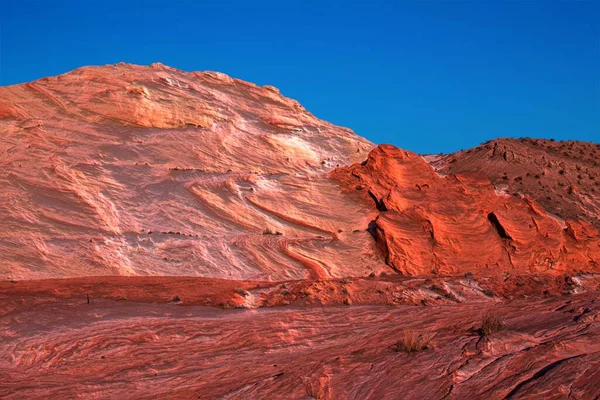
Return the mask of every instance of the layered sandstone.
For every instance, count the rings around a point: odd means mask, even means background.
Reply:
[[[440,173],[485,176],[499,189],[511,194],[524,194],[532,197],[548,211],[563,219],[584,219],[600,230],[600,144],[596,143],[525,138],[521,139],[509,139],[505,138],[492,140],[474,148],[447,155],[434,155],[426,157]]]
[[[555,273],[578,271],[600,272],[600,242],[597,229],[585,221],[568,219],[563,222],[551,216],[530,196],[514,196],[500,192],[487,179],[471,175],[439,175],[422,156],[387,145],[382,145],[371,151],[365,162],[334,170],[331,176],[342,181],[348,189],[364,193],[363,198],[370,197],[372,205],[380,211],[371,228],[372,233],[385,250],[387,263],[403,274],[413,275],[441,274],[446,275],[472,273],[482,274],[538,272]]]
[[[206,307],[143,303],[131,301],[95,300],[87,306],[82,298],[56,300],[47,296],[27,296],[25,304],[7,314],[2,306],[0,310],[4,329],[9,329],[0,342],[0,397],[7,399],[85,398],[90,399],[121,398],[237,399],[482,399],[594,399],[600,395],[600,308],[595,294],[589,293],[569,297],[531,298],[495,305],[491,301],[433,307],[408,305],[393,307],[370,306],[294,307],[249,310],[220,310]],[[406,329],[433,336],[432,349],[408,354],[392,350]],[[486,338],[476,334],[486,309],[505,319],[507,329]]]
[[[338,127],[314,117],[299,104],[269,87],[261,87],[214,72],[183,72],[157,63],[149,67],[122,65],[82,68],[60,76],[47,78],[26,84],[0,88],[0,254],[0,275],[13,279],[111,275],[176,275],[236,279],[260,279],[325,278],[333,276],[364,275],[386,269],[376,253],[366,230],[372,211],[340,194],[337,184],[325,176],[332,167],[364,159],[372,144],[344,128]]]
[[[34,398],[329,399],[534,399],[591,399],[600,397],[600,313],[598,295],[600,289],[596,144],[498,140],[456,155],[421,156],[386,145],[377,147],[348,130],[320,120],[271,85],[262,87],[214,72],[184,72],[157,63],[149,67],[122,65],[84,68],[31,83],[0,88],[0,276],[0,398]],[[413,353],[399,351],[398,343],[409,331],[432,339],[429,348]],[[484,314],[496,316],[504,323],[501,330],[484,334]]]

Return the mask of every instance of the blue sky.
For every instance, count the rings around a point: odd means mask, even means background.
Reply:
[[[256,83],[276,85],[285,95],[296,99],[317,116],[352,129],[376,143],[388,143],[422,153],[449,152],[473,146],[496,137],[542,137],[600,142],[600,1],[484,1],[466,2],[444,1],[392,1],[388,2],[330,1],[313,2],[273,1],[206,2],[107,1],[12,1],[4,2],[0,11],[0,85],[10,85],[62,73],[81,66],[123,62],[146,64],[158,61],[183,70],[215,70]]]

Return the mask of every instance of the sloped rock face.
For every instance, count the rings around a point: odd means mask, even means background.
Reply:
[[[460,175],[440,176],[423,157],[388,145],[381,145],[372,151],[365,162],[334,170],[330,176],[343,182],[348,189],[364,193],[363,198],[371,197],[371,202],[380,212],[371,225],[372,232],[387,254],[387,263],[403,274],[413,275],[441,274],[446,275],[467,273],[490,274],[509,272],[525,273],[538,272],[560,273],[576,271],[600,271],[600,242],[597,229],[585,221],[566,220],[564,224],[548,215],[536,201],[528,196],[511,196],[498,192],[487,178]]]
[[[548,211],[564,219],[576,219],[585,220],[600,230],[600,144],[574,141],[557,141],[542,139],[528,139],[496,139],[471,149],[447,155],[428,156],[426,157],[439,172],[445,174],[477,175],[487,177],[497,188],[511,194],[524,194],[532,197]]]
[[[516,175],[529,170],[526,164],[510,164],[510,153],[496,147],[491,154],[472,158],[423,157],[389,146],[376,147],[345,129],[318,119],[272,86],[259,87],[215,72],[187,73],[158,64],[148,67],[124,65],[82,68],[64,75],[0,89],[0,319],[0,398],[84,398],[277,399],[362,399],[599,398],[600,330],[597,212],[591,184],[571,188],[569,201],[552,191],[548,204],[525,178],[512,185],[496,183],[496,172],[509,164]],[[418,353],[399,352],[399,342],[410,332],[431,338],[430,346]],[[500,317],[504,329],[483,336],[484,314]],[[460,175],[446,169],[466,166]],[[584,161],[594,167],[592,156]]]
[[[299,104],[270,87],[264,88],[214,72],[187,73],[158,64],[148,67],[121,64],[115,66],[85,67],[63,75],[21,85],[0,88],[0,252],[2,256],[0,275],[13,279],[109,275],[178,275],[236,279],[278,280],[356,275],[360,276],[385,269],[365,229],[372,218],[371,210],[343,196],[326,174],[331,168],[363,159],[373,145],[348,130],[315,118]]]

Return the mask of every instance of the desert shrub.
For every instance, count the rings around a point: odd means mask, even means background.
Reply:
[[[492,312],[488,312],[482,316],[481,327],[479,330],[480,336],[489,336],[493,334],[501,331],[505,329],[506,327],[504,320],[498,315]]]
[[[402,339],[395,343],[392,347],[393,350],[397,352],[404,352],[409,353],[418,352],[429,349],[433,348],[431,341],[432,341],[432,335],[424,333],[419,333],[415,331],[405,331],[403,335]]]

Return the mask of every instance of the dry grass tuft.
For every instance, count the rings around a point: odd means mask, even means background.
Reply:
[[[505,329],[506,327],[504,320],[500,316],[495,314],[492,312],[488,312],[483,315],[481,325],[479,332],[481,336],[489,336],[495,333],[499,332]]]
[[[432,342],[433,335],[427,334],[420,334],[414,331],[405,331],[402,339],[392,346],[392,350],[399,352],[404,352],[409,353],[418,352],[429,349],[433,348]]]

